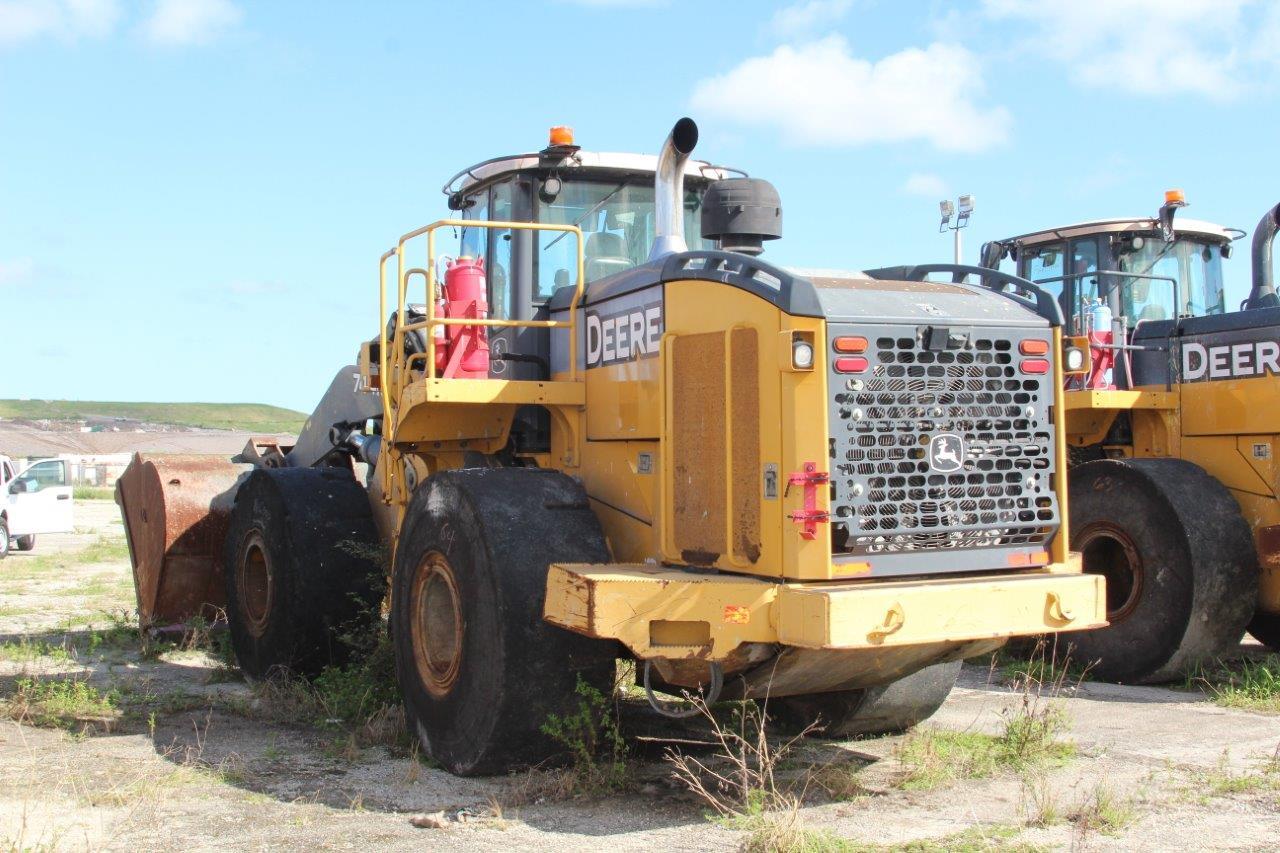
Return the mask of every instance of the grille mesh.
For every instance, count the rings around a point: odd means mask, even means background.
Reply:
[[[901,327],[846,327],[832,324],[829,336],[856,335],[867,338],[868,370],[859,374],[836,373],[833,354],[829,355],[833,545],[836,553],[867,554],[1008,546],[1034,547],[1045,544],[1058,527],[1059,515],[1052,477],[1055,471],[1053,426],[1049,418],[1052,374],[1030,375],[1019,372],[1018,342],[1027,337],[1045,338],[1047,329],[990,329],[954,330],[950,348],[933,352],[922,345],[926,333],[907,337]],[[930,443],[940,435],[943,449],[956,452],[954,464],[943,454],[931,465]]]

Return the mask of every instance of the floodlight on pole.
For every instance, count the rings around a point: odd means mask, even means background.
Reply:
[[[939,233],[950,230],[954,233],[954,263],[958,265],[962,263],[962,243],[960,231],[967,226],[975,207],[975,200],[973,194],[965,194],[958,197],[955,203],[950,200],[945,199],[939,202],[939,207],[941,214]],[[955,223],[951,221],[954,215]]]

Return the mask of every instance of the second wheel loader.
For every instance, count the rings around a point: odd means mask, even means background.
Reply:
[[[1186,199],[1173,189],[1155,217],[1106,220],[1048,229],[986,244],[982,264],[994,269],[1004,257],[1015,261],[1017,272],[1053,294],[1063,308],[1068,337],[1076,335],[1089,363],[1065,384],[1066,431],[1070,448],[1071,537],[1088,571],[1106,577],[1108,628],[1070,638],[1076,660],[1096,661],[1095,676],[1124,682],[1158,682],[1181,678],[1235,649],[1246,629],[1263,644],[1280,649],[1280,368],[1280,307],[1273,284],[1272,244],[1280,224],[1280,205],[1265,212],[1252,235],[1252,289],[1240,307],[1227,306],[1222,265],[1245,232],[1178,216]]]

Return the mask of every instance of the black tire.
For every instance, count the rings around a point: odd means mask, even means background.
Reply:
[[[392,630],[398,680],[410,729],[433,758],[457,775],[488,775],[536,765],[556,756],[561,749],[540,730],[551,714],[564,715],[577,709],[576,685],[579,678],[607,696],[613,685],[615,645],[579,636],[543,621],[548,565],[557,562],[607,563],[610,553],[581,486],[559,472],[530,469],[468,469],[439,473],[419,486],[408,507],[396,549],[392,596]]]
[[[1280,651],[1280,614],[1272,613],[1256,612],[1247,627],[1247,632],[1256,640],[1273,651]]]
[[[1158,683],[1179,678],[1198,665],[1230,651],[1239,642],[1254,610],[1258,591],[1257,561],[1250,531],[1228,489],[1198,466],[1178,459],[1098,460],[1072,469],[1070,476],[1070,546],[1084,556],[1084,570],[1107,577],[1108,628],[1063,634],[1058,640],[1078,665],[1093,665],[1092,677],[1124,683]]]
[[[8,524],[6,518],[0,516],[0,559],[4,559],[8,556],[10,548],[10,540]]]
[[[385,587],[385,574],[378,558],[381,547],[366,494],[349,472],[330,468],[256,469],[238,490],[225,543],[224,557],[230,636],[240,667],[248,677],[261,679],[283,674],[314,675],[328,665],[345,663],[350,650],[342,638],[359,629],[363,620],[376,618]]]
[[[21,552],[29,552],[33,550],[35,546],[36,538],[36,534],[29,534],[27,535],[15,537],[15,545],[17,550]]]
[[[818,738],[839,739],[904,732],[931,716],[947,699],[960,673],[962,661],[956,661],[929,666],[899,680],[877,687],[774,698],[764,701],[771,727],[788,734],[797,734],[816,721],[818,725],[811,734]]]

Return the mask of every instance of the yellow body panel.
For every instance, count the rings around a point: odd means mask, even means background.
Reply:
[[[1102,577],[1075,573],[1036,572],[1009,576],[856,583],[781,583],[739,576],[695,574],[649,564],[601,566],[555,564],[550,571],[544,615],[550,622],[588,636],[619,639],[640,657],[692,658],[722,661],[744,642],[762,642],[823,649],[888,648],[1086,629],[1105,625],[1105,597]],[[672,622],[685,626],[684,637],[707,637],[701,645],[663,642]]]

